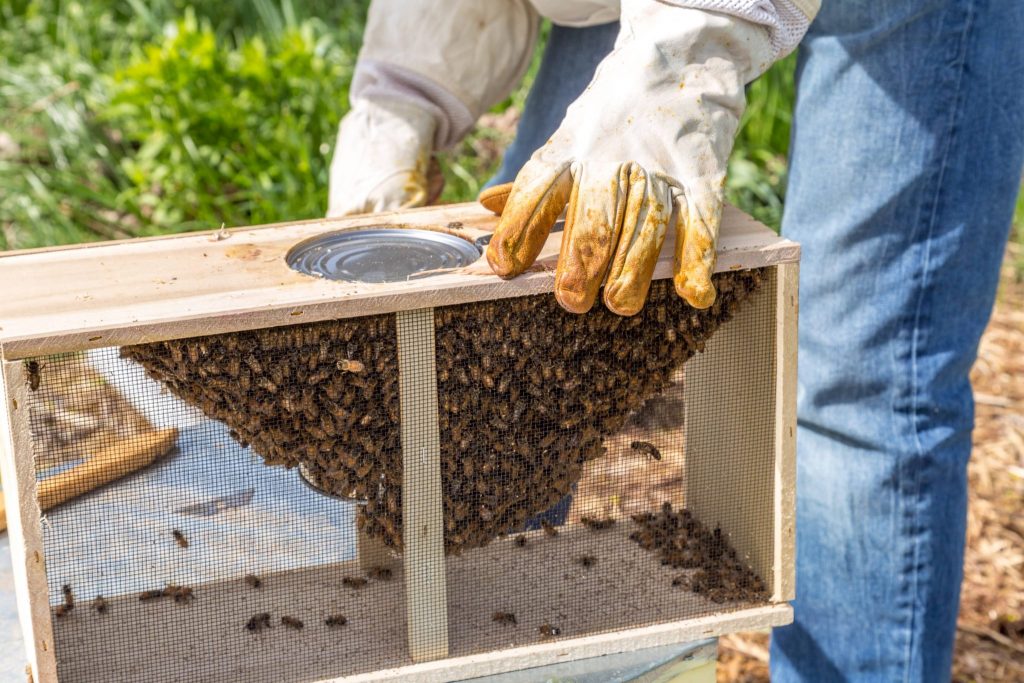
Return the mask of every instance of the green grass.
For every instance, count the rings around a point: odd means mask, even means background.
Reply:
[[[1024,186],[1023,184],[1021,190],[1017,198],[1013,227],[1011,228],[1010,243],[1011,243],[1010,252],[1012,260],[1014,279],[1017,283],[1024,283]]]
[[[337,122],[347,109],[347,93],[369,0],[10,0],[0,5],[0,162],[0,249],[21,248],[313,217],[324,214],[328,173]],[[793,87],[793,57],[776,65],[749,89],[747,113],[730,164],[727,198],[771,226],[779,226],[783,206]],[[510,133],[483,126],[440,158],[447,185],[441,200],[450,202],[471,200],[494,171]],[[523,85],[493,112],[521,108],[543,49],[541,43]]]
[[[70,2],[35,0],[0,7],[0,130],[0,248],[27,247],[269,221],[322,215],[329,159],[337,123],[344,110],[366,2],[222,2]]]

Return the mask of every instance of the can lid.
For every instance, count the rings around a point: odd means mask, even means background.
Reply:
[[[481,248],[466,240],[444,232],[416,229],[381,227],[330,233],[306,240],[293,247],[286,256],[287,263],[294,270],[332,280],[369,283],[397,282],[411,279],[420,274],[425,277],[453,268],[463,267],[476,261],[481,255]]]
[[[329,490],[320,483],[315,475],[311,472],[306,464],[300,462],[297,469],[299,475],[300,481],[313,491],[324,496],[338,500],[363,504],[367,503],[365,499],[350,497]]]

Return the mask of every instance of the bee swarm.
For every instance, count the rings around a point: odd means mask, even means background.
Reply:
[[[549,294],[452,306],[435,310],[436,361],[446,552],[484,546],[497,536],[519,530],[527,519],[546,510],[563,498],[580,478],[585,462],[603,454],[602,439],[622,429],[633,412],[671,383],[673,371],[694,354],[762,280],[757,270],[716,274],[719,297],[708,310],[694,310],[675,294],[670,280],[653,282],[647,304],[638,315],[624,319],[599,306],[584,316],[564,312]],[[149,374],[181,398],[229,426],[233,437],[260,454],[268,465],[302,466],[308,479],[327,492],[365,501],[356,520],[362,530],[394,549],[402,550],[402,463],[395,316],[373,316],[124,347],[121,354],[142,364]]]
[[[644,512],[633,516],[633,520],[641,529],[630,534],[630,539],[649,551],[657,551],[662,564],[677,569],[698,569],[693,575],[678,575],[671,584],[707,596],[712,602],[719,603],[734,600],[742,601],[766,598],[766,586],[749,566],[740,561],[734,549],[730,547],[719,527],[710,531],[685,508],[673,511],[671,503],[665,501],[659,513]]]

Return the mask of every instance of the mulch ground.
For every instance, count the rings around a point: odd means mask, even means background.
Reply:
[[[1009,263],[1024,254],[1024,247],[1010,243],[995,313],[984,335],[971,377],[977,406],[972,458],[969,467],[970,495],[967,545],[953,675],[954,683],[990,683],[1024,680],[1024,282],[1018,279]],[[737,634],[721,639],[718,675],[718,683],[762,683],[769,680],[767,634]]]

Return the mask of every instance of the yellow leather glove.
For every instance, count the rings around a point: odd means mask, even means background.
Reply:
[[[716,294],[712,285],[726,165],[745,104],[744,86],[770,66],[775,54],[767,28],[736,17],[644,0],[622,0],[621,31],[614,51],[601,63],[588,89],[572,104],[558,130],[521,170],[511,188],[493,188],[481,200],[495,208],[503,202],[499,224],[485,254],[495,274],[514,278],[532,265],[560,214],[566,208],[565,227],[556,273],[555,296],[564,309],[581,314],[590,310],[604,282],[604,304],[615,313],[632,316],[642,308],[669,225],[675,220],[676,234],[674,283],[677,293],[697,309],[711,306]]]

